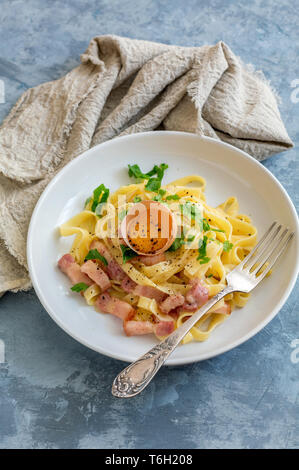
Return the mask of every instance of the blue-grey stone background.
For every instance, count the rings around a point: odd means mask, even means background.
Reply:
[[[111,381],[125,364],[96,353],[77,343],[59,328],[46,313],[32,289],[29,293],[7,294],[0,300],[0,339],[5,342],[6,362],[0,366],[0,448],[284,448],[298,448],[298,389],[299,353],[291,362],[292,342],[299,337],[297,298],[295,289],[277,317],[261,332],[241,346],[219,357],[200,363],[174,368],[165,368],[143,394],[131,400],[123,401],[112,397],[110,393]],[[295,149],[271,158],[264,164],[282,183],[297,206],[299,179],[297,162],[299,95],[292,86],[299,86],[299,41],[298,32],[299,0],[210,0],[134,0],[0,0],[0,79],[4,80],[6,102],[0,105],[0,122],[23,91],[42,82],[58,78],[74,67],[93,36],[111,33],[130,37],[190,46],[215,43],[222,39],[245,61],[262,70],[281,97],[281,113],[289,133],[295,144]]]

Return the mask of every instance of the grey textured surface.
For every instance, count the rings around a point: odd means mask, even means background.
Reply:
[[[122,401],[110,396],[111,381],[124,364],[91,351],[71,339],[50,319],[33,292],[5,295],[0,301],[0,338],[5,344],[5,363],[0,364],[0,448],[266,448],[298,448],[298,380],[299,362],[291,361],[292,343],[298,336],[298,296],[295,289],[279,314],[264,330],[241,346],[217,358],[189,366],[165,369],[142,395],[128,401]],[[0,79],[4,80],[6,102],[0,105],[0,121],[4,118],[13,104],[23,91],[42,82],[58,78],[77,64],[91,37],[102,34],[115,34],[182,45],[200,45],[224,40],[243,60],[262,70],[281,97],[281,114],[296,147],[299,143],[298,117],[299,103],[291,100],[291,82],[299,79],[298,56],[299,51],[298,22],[298,0],[260,1],[186,0],[182,1],[66,0],[2,0],[0,12]],[[296,159],[297,147],[285,153],[273,157],[264,164],[282,183],[298,208],[298,166]]]

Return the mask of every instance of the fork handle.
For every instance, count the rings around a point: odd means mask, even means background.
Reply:
[[[114,379],[112,387],[112,394],[117,397],[124,398],[129,398],[138,394],[148,385],[165,361],[189,331],[199,320],[205,314],[221,299],[228,294],[235,290],[230,286],[228,286],[213,297],[176,330],[164,340],[155,346],[136,361],[132,363],[128,366]]]

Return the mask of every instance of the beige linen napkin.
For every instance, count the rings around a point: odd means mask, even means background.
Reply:
[[[292,143],[281,120],[275,97],[265,80],[245,67],[222,41],[214,46],[192,47],[179,47],[113,36],[99,36],[91,41],[87,50],[81,57],[81,64],[59,80],[42,84],[25,92],[18,101],[0,128],[0,291],[27,289],[31,286],[26,261],[26,236],[31,214],[40,194],[51,179],[64,165],[87,149],[115,136],[158,129],[187,131],[220,139],[246,151],[259,160],[291,147]]]

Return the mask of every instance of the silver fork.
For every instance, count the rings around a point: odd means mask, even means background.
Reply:
[[[260,283],[272,268],[279,257],[284,251],[294,235],[289,229],[278,223],[274,222],[266,232],[260,241],[242,262],[226,276],[227,285],[223,290],[213,297],[176,330],[164,340],[150,350],[137,360],[125,368],[115,379],[112,386],[112,394],[117,397],[125,398],[129,398],[138,394],[148,385],[165,361],[174,350],[189,331],[198,321],[205,314],[220,300],[226,295],[236,291],[248,293]]]

